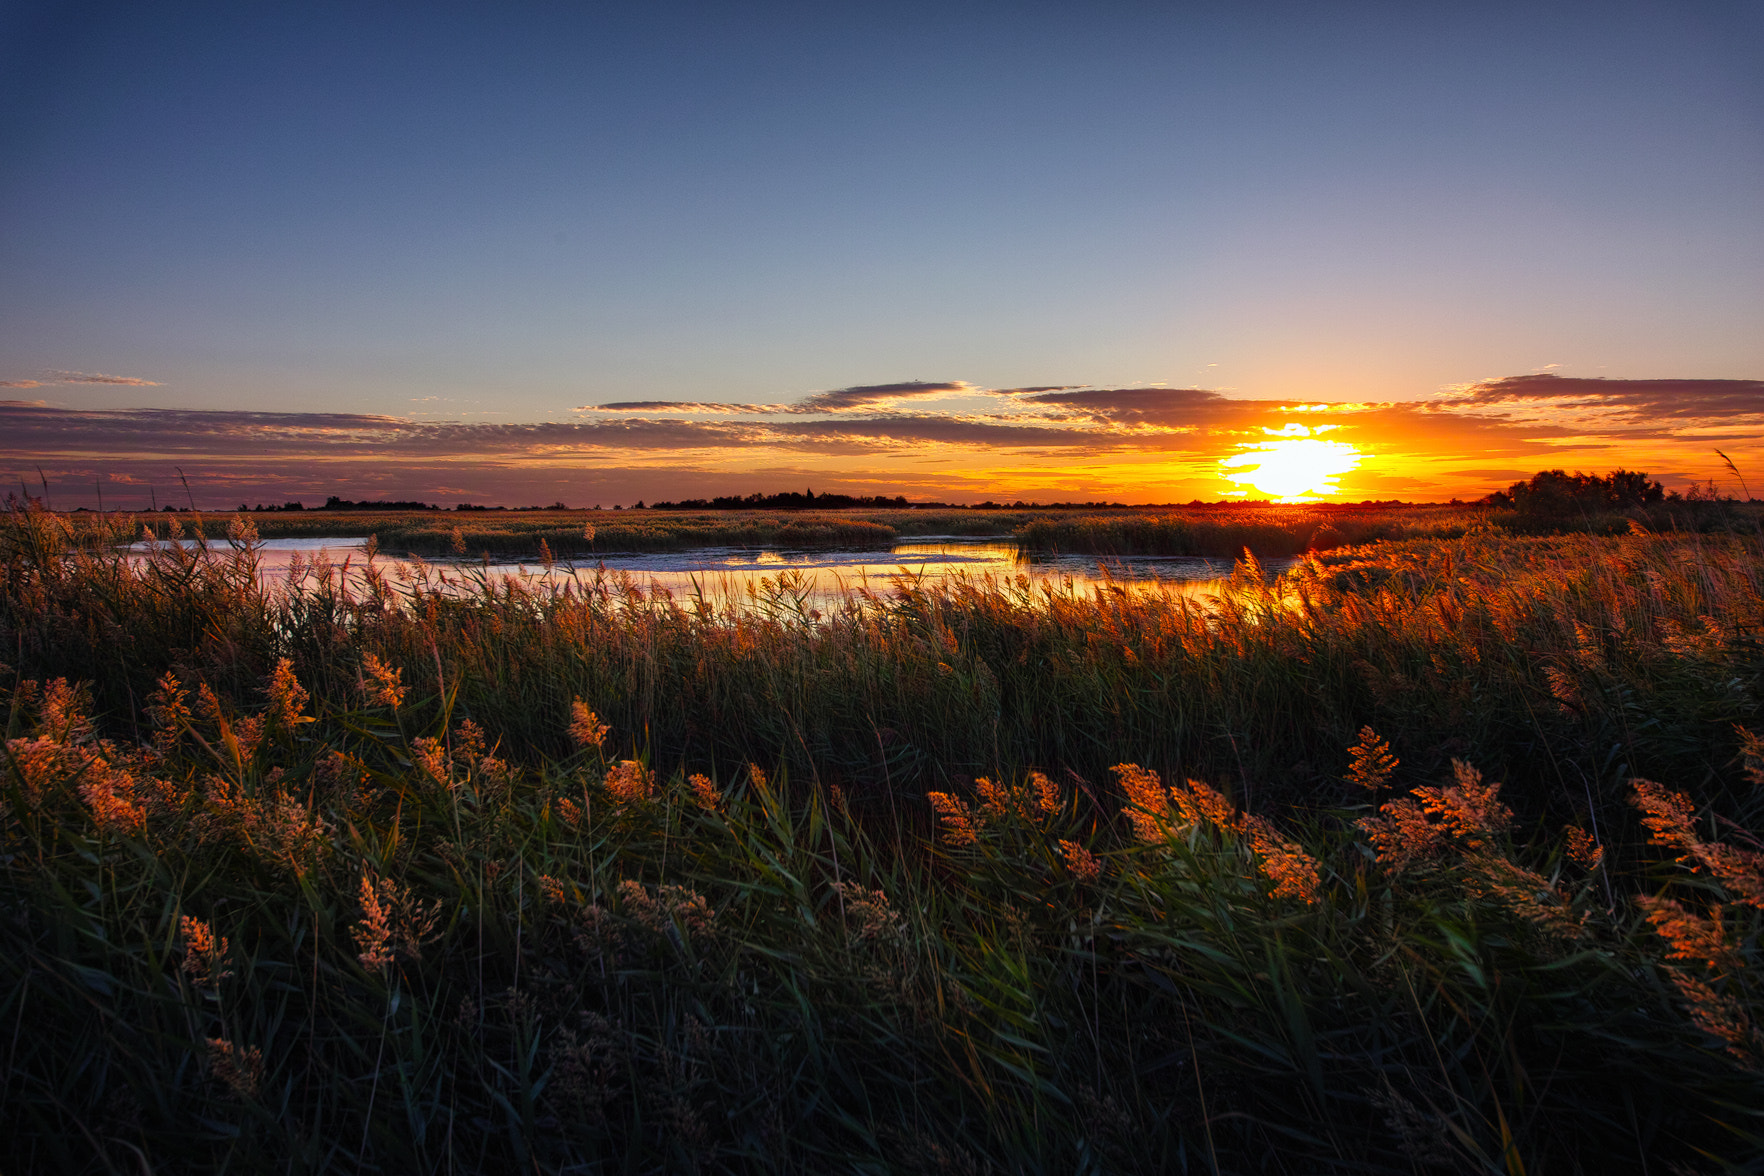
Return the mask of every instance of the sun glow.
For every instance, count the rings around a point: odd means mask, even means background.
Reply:
[[[1335,479],[1358,466],[1365,456],[1351,444],[1321,439],[1314,435],[1328,427],[1312,429],[1298,423],[1290,423],[1280,429],[1264,429],[1265,433],[1278,439],[1246,445],[1244,451],[1225,459],[1222,464],[1227,467],[1241,467],[1238,471],[1224,475],[1227,480],[1262,492],[1272,498],[1286,502],[1304,501],[1339,490]]]

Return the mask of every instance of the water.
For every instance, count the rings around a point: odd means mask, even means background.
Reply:
[[[534,579],[595,575],[602,567],[611,574],[627,574],[644,589],[662,588],[678,596],[702,593],[740,598],[748,585],[793,572],[809,578],[813,597],[827,599],[850,589],[888,590],[900,576],[932,581],[949,576],[1050,581],[1082,591],[1105,585],[1147,588],[1196,597],[1221,594],[1234,565],[1229,558],[1144,556],[1110,557],[1065,554],[1021,553],[1014,544],[993,538],[932,536],[899,541],[885,549],[840,550],[755,547],[707,547],[655,553],[610,554],[593,560],[559,560],[550,571],[537,562],[491,561],[490,572]],[[359,567],[366,557],[364,538],[288,538],[265,540],[259,546],[261,573],[267,578],[283,578],[292,566],[317,560]],[[390,558],[382,553],[376,563],[396,581],[402,564],[412,580],[423,571],[455,577],[461,570],[482,568],[481,560]],[[1270,575],[1291,566],[1291,559],[1270,559],[1263,565]],[[143,554],[148,546],[137,542],[129,550]],[[210,544],[224,552],[226,544]]]

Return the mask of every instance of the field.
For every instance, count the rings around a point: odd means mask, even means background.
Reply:
[[[230,516],[175,516],[217,541],[130,561],[114,553],[143,520],[15,509],[4,518],[0,629],[9,730],[0,840],[0,1171],[1702,1172],[1755,1171],[1764,1161],[1764,844],[1764,540],[1754,508],[1700,503],[1556,524],[1449,508],[1203,514],[978,512],[927,526],[994,526],[1027,544],[1114,553],[1230,542],[1264,555],[1312,552],[1277,580],[1247,557],[1215,604],[1120,585],[1085,593],[1022,580],[912,581],[815,609],[788,576],[737,601],[675,600],[606,574],[545,583],[477,571],[470,591],[332,575],[266,590],[250,533]],[[604,512],[373,520],[382,549],[509,551],[602,524],[682,534],[821,525],[817,517]],[[851,512],[825,525],[900,529],[914,512]],[[262,515],[257,529],[308,526],[305,514]]]

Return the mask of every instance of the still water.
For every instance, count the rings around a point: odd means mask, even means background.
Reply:
[[[704,594],[740,598],[750,584],[796,572],[809,580],[810,596],[827,599],[853,589],[888,590],[901,576],[932,581],[949,576],[1050,581],[1082,591],[1102,585],[1135,586],[1200,597],[1222,592],[1234,565],[1229,558],[1132,556],[1114,557],[1019,552],[1014,544],[996,539],[934,536],[899,541],[887,548],[837,550],[758,547],[707,547],[655,553],[611,553],[593,560],[560,560],[549,571],[538,562],[491,561],[488,573],[539,580],[624,574],[645,590],[660,587],[678,596]],[[260,544],[260,570],[266,578],[285,576],[290,568],[318,561],[358,568],[365,559],[365,539],[268,539]],[[393,558],[381,552],[375,563],[396,581],[402,564],[406,575],[476,575],[485,568],[480,560]],[[1269,559],[1263,565],[1270,575],[1287,569],[1292,559]],[[144,553],[147,545],[136,543],[130,550]],[[210,546],[226,551],[225,543]]]

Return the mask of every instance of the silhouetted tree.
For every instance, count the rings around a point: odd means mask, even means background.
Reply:
[[[1528,480],[1513,483],[1507,490],[1495,492],[1482,501],[1488,505],[1513,508],[1530,515],[1555,515],[1626,508],[1659,501],[1664,497],[1663,485],[1649,479],[1645,473],[1619,469],[1604,477],[1577,471],[1571,475],[1560,469],[1538,471]]]

